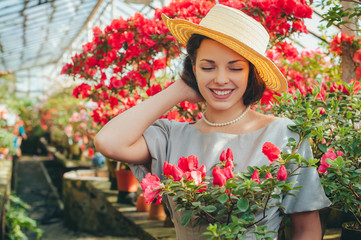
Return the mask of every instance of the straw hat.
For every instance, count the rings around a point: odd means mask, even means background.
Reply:
[[[275,64],[264,55],[269,41],[269,35],[263,26],[251,17],[239,10],[222,5],[215,5],[201,21],[198,25],[183,19],[170,19],[164,13],[161,17],[172,34],[181,44],[186,45],[192,34],[201,34],[219,42],[240,54],[253,64],[268,88],[276,92],[280,93],[287,90],[287,81]]]

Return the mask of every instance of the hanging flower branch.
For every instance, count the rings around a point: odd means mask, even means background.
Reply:
[[[172,61],[180,56],[183,49],[169,32],[161,19],[162,12],[172,18],[186,19],[193,22],[198,23],[214,5],[216,1],[206,0],[199,1],[193,0],[176,0],[160,9],[156,9],[154,18],[148,19],[138,12],[127,19],[119,18],[114,20],[102,30],[98,27],[93,27],[93,41],[83,44],[83,51],[72,56],[72,62],[65,65],[61,72],[77,79],[84,79],[83,83],[74,88],[73,94],[75,97],[88,98],[98,103],[98,107],[93,112],[93,119],[102,125],[119,113],[133,106],[138,102],[151,96],[165,88],[176,78],[178,69],[170,73],[166,70],[172,65]],[[307,32],[302,19],[311,17],[312,11],[306,1],[265,1],[261,2],[253,0],[245,1],[238,1],[226,0],[219,3],[242,10],[246,12],[263,23],[268,30],[274,42],[289,36],[295,32]],[[200,117],[199,111],[201,106],[188,103],[182,103],[163,117],[180,121],[191,121]]]

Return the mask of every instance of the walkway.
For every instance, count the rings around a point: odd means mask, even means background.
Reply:
[[[53,167],[52,160],[46,157],[38,157],[22,156],[17,164],[15,189],[18,196],[31,206],[30,213],[30,217],[37,220],[40,228],[43,229],[43,235],[42,240],[140,240],[137,238],[128,238],[105,236],[95,236],[81,232],[74,232],[64,227],[62,215],[62,203],[57,190],[52,183],[54,181],[60,181],[51,172]],[[35,240],[37,235],[33,233],[29,233],[29,240]]]

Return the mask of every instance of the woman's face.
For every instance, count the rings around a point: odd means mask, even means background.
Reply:
[[[219,111],[227,110],[229,109],[237,111],[244,108],[243,105],[243,96],[247,87],[249,71],[249,62],[239,54],[227,47],[211,39],[204,39],[201,44],[197,52],[196,60],[193,66],[193,70],[196,77],[199,89],[200,92],[207,103],[207,107]]]

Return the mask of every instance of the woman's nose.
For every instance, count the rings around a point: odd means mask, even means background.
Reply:
[[[215,76],[214,82],[218,84],[222,84],[221,85],[228,83],[229,81],[225,70],[218,70]]]

